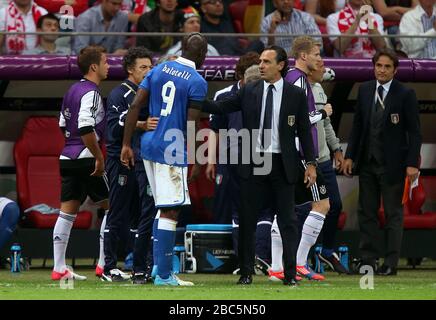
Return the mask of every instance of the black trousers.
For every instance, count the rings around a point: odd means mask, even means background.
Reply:
[[[247,179],[241,179],[241,211],[239,219],[239,260],[241,271],[241,275],[249,275],[253,273],[255,252],[255,236],[256,226],[259,214],[266,204],[270,204],[272,199],[277,211],[278,225],[282,236],[283,246],[283,256],[285,277],[288,279],[294,278],[296,274],[296,254],[298,246],[298,237],[297,220],[294,208],[295,204],[294,197],[295,187],[286,180],[281,154],[272,154],[272,160],[271,173],[264,175],[252,175]]]
[[[110,191],[109,192],[109,200],[110,206],[104,235],[105,271],[107,273],[112,269],[116,268],[118,245],[122,238],[127,239],[129,231],[129,222],[132,215],[140,211],[139,204],[138,186],[134,169],[130,170],[123,166],[118,158],[108,157],[106,161],[106,166],[109,178]]]
[[[383,199],[383,203],[385,218],[384,234],[385,238],[385,246],[386,250],[384,264],[391,267],[396,267],[399,259],[403,232],[403,211],[402,198],[404,182],[393,183],[388,180],[385,171],[384,166],[377,164],[374,160],[370,161],[367,160],[362,163],[359,178],[359,199],[358,216],[360,231],[360,253],[365,262],[370,263],[374,263],[376,258],[380,256],[377,245],[379,224],[378,217],[378,211],[380,207],[381,199]]]
[[[139,190],[139,195],[141,208],[137,223],[137,230],[136,239],[134,244],[133,265],[133,270],[135,273],[146,272],[147,268],[147,265],[152,263],[152,239],[151,239],[153,223],[157,212],[152,194],[151,193],[151,188],[147,178],[144,166],[143,161],[135,161],[135,172]]]

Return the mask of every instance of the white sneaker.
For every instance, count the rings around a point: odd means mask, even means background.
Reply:
[[[111,269],[109,273],[103,273],[101,277],[102,282],[103,281],[112,282],[121,282],[125,281],[130,280],[131,276],[129,274],[125,273],[118,269]]]

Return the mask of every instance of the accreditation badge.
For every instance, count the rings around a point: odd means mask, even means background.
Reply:
[[[291,128],[295,123],[295,115],[292,115],[288,116],[288,124]]]
[[[398,124],[400,120],[399,118],[399,114],[397,113],[393,114],[391,114],[391,122],[396,125],[397,124]]]

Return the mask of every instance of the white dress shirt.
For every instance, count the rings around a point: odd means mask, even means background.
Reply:
[[[256,151],[258,152],[262,151],[267,152],[277,153],[281,153],[279,134],[279,119],[281,103],[282,99],[283,87],[284,80],[281,77],[278,81],[272,84],[274,86],[273,93],[273,107],[272,124],[271,128],[272,132],[272,142],[270,146],[264,151],[261,146],[261,142],[260,133],[262,132],[266,101],[268,89],[271,84],[264,81],[263,95],[262,100],[262,108],[260,122],[258,139],[257,140]]]
[[[377,93],[379,86],[382,86],[384,90],[383,92],[383,96],[379,97],[382,99],[383,102],[388,93],[393,80],[393,79],[388,82],[382,85],[377,81],[375,94],[374,98],[375,104],[377,101]]]
[[[435,19],[436,13],[436,7],[434,5],[432,17],[428,17],[427,16],[423,8],[418,4],[415,8],[405,13],[400,21],[399,30],[400,35],[419,35],[434,36],[436,35],[436,31],[430,23],[428,30],[424,30],[423,18],[427,17],[427,20]],[[419,38],[414,37],[410,38],[399,38],[402,45],[402,50],[407,54],[409,58],[425,58],[436,59],[436,38]]]

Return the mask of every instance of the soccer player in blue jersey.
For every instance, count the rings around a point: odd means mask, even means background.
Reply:
[[[52,273],[52,280],[60,280],[65,277],[77,280],[86,280],[86,277],[77,274],[67,268],[65,260],[65,255],[72,227],[80,206],[88,196],[106,210],[108,209],[108,188],[103,154],[101,147],[104,136],[106,112],[98,86],[102,80],[107,78],[109,68],[104,48],[99,46],[90,46],[82,49],[78,57],[77,64],[84,78],[72,85],[64,97],[61,110],[59,124],[65,135],[65,145],[60,156],[61,190],[61,204],[60,213],[55,225],[53,233],[54,267]],[[102,260],[102,241],[100,241],[100,260]],[[101,227],[104,228],[104,220]]]
[[[145,196],[148,183],[143,167],[142,158],[140,165],[135,162],[135,171],[128,169],[121,164],[120,158],[124,129],[125,117],[138,89],[138,86],[152,67],[152,57],[150,52],[142,47],[132,47],[123,58],[123,66],[128,78],[112,90],[107,99],[107,137],[106,141],[107,151],[106,165],[108,174],[110,188],[109,197],[110,207],[104,234],[104,242],[105,260],[104,271],[101,275],[103,280],[111,282],[124,281],[131,277],[117,269],[117,248],[120,238],[127,234],[127,225],[138,216],[140,223],[135,244],[140,246],[134,259],[136,263],[134,267],[134,282],[141,280],[142,284],[146,282],[146,265],[145,258],[150,248],[151,228],[155,213],[153,198]],[[151,118],[141,114],[141,119],[137,123],[133,143],[136,147],[139,142],[141,134],[146,130],[151,130],[156,127],[158,118]],[[136,175],[137,168],[144,180],[141,184],[143,187],[140,192]],[[146,209],[141,211],[142,200]],[[139,152],[135,152],[137,158]]]
[[[199,173],[199,167],[196,163],[192,168],[191,176],[187,179],[187,120],[197,122],[201,113],[201,106],[207,92],[207,83],[195,69],[203,64],[207,50],[207,42],[204,36],[198,33],[191,33],[183,38],[182,45],[182,57],[172,61],[165,62],[157,66],[151,71],[140,85],[136,96],[126,118],[122,152],[120,161],[129,168],[134,166],[134,155],[131,146],[131,138],[141,108],[144,104],[148,105],[150,116],[160,117],[156,130],[147,132],[142,136],[141,145],[141,153],[152,190],[156,206],[160,212],[157,229],[153,236],[157,241],[157,260],[158,270],[153,284],[175,286],[182,285],[186,286],[193,285],[193,282],[182,281],[171,271],[172,265],[173,248],[175,243],[176,227],[181,206],[190,204],[187,182],[197,177]]]
[[[20,214],[20,210],[16,202],[4,197],[0,197],[0,250],[9,240],[16,227]]]

